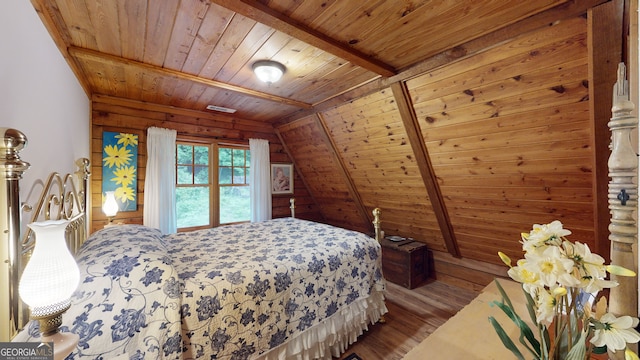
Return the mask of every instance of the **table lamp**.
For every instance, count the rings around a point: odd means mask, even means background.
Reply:
[[[21,299],[30,307],[32,319],[39,320],[42,342],[53,342],[54,359],[64,359],[75,347],[79,340],[79,336],[68,332],[62,333],[58,329],[62,322],[62,315],[71,305],[70,297],[77,287],[80,279],[79,269],[73,257],[67,248],[65,235],[66,227],[69,221],[65,220],[50,220],[41,222],[35,222],[28,225],[33,231],[35,235],[35,245],[30,259],[22,274],[19,285],[19,292]]]
[[[112,225],[114,217],[117,215],[119,208],[115,197],[115,193],[112,191],[107,191],[105,194],[105,199],[104,203],[102,207],[103,213],[107,216],[108,220],[108,226]]]

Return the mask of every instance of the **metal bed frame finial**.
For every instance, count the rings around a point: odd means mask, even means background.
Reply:
[[[294,218],[295,218],[295,207],[296,209],[295,202],[295,198],[291,197],[293,198],[290,198],[290,205],[291,217]]]
[[[375,238],[378,242],[380,242],[384,236],[384,234],[381,228],[381,212],[380,208],[374,208],[372,212],[374,218],[373,222]]]
[[[29,309],[22,301],[18,292],[20,276],[30,257],[35,241],[32,231],[28,229],[22,233],[23,213],[31,213],[28,222],[47,220],[69,220],[66,230],[67,245],[74,254],[86,238],[88,231],[87,210],[87,195],[90,161],[84,158],[76,161],[77,171],[63,176],[56,172],[51,173],[43,183],[43,189],[35,205],[21,201],[19,185],[23,174],[31,165],[20,159],[20,152],[27,144],[27,137],[18,130],[7,128],[0,128],[3,138],[0,144],[0,173],[2,177],[0,193],[0,201],[4,201],[0,218],[2,225],[2,238],[0,242],[0,282],[4,287],[0,294],[0,342],[10,342],[29,320]]]
[[[20,242],[21,212],[19,190],[19,181],[25,171],[29,168],[30,164],[20,159],[20,152],[27,144],[27,138],[23,133],[15,129],[7,128],[0,128],[3,138],[0,144],[0,173],[3,179],[0,183],[3,188],[0,192],[0,199],[4,204],[0,221],[2,225],[2,239],[0,243],[0,283],[8,284],[9,291],[0,293],[0,324],[9,324],[9,327],[0,326],[0,341],[9,341],[19,329],[26,315],[22,312],[15,313],[11,305],[20,302],[18,293],[19,273],[15,270],[23,268],[20,264],[22,260],[21,250],[19,246]]]

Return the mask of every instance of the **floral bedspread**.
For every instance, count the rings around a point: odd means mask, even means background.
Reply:
[[[84,244],[76,257],[81,274],[79,287],[72,297],[72,306],[63,315],[62,331],[70,331],[80,336],[78,346],[67,359],[87,358],[98,359],[108,359],[122,356],[128,359],[178,359],[182,357],[180,312],[180,288],[178,278],[159,230],[136,225],[110,227],[94,233]],[[40,338],[38,322],[32,321],[25,330],[16,337],[13,341],[36,341]]]
[[[190,359],[195,358],[222,359],[280,358],[292,353],[305,353],[301,358],[328,358],[342,351],[371,323],[385,313],[380,245],[374,240],[360,233],[297,219],[287,218],[252,224],[243,224],[163,236],[159,230],[137,225],[114,226],[95,232],[85,243],[76,257],[81,274],[79,287],[72,297],[72,307],[63,314],[62,331],[70,331],[80,336],[79,344],[67,359]],[[33,320],[13,341],[40,341],[39,324]]]
[[[335,314],[342,308],[382,290],[384,285],[381,269],[380,246],[374,239],[357,232],[292,218],[285,218],[256,223],[235,225],[165,236],[165,240],[181,282],[184,358],[248,359],[274,348]]]

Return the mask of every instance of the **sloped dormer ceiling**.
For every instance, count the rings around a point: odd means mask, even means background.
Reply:
[[[47,28],[90,96],[107,102],[117,99],[189,110],[207,116],[207,104],[237,109],[234,115],[215,113],[233,123],[240,120],[265,123],[272,126],[306,189],[326,223],[371,232],[372,209],[382,208],[384,232],[410,237],[426,243],[434,253],[478,263],[499,264],[498,249],[516,258],[520,257],[519,233],[528,231],[533,224],[560,220],[573,231],[573,240],[584,242],[600,253],[607,254],[606,168],[611,89],[621,56],[623,0],[456,1],[217,0],[109,1],[79,0],[31,0]],[[260,83],[252,73],[251,64],[262,59],[273,59],[287,66],[283,79],[275,84]],[[436,271],[447,272],[445,263],[437,263]]]
[[[234,115],[242,118],[273,122],[319,104],[367,83],[392,76],[434,57],[460,57],[471,49],[462,46],[482,37],[494,37],[497,30],[509,32],[554,21],[557,15],[579,14],[598,1],[590,0],[580,4],[560,0],[516,1],[362,1],[222,0],[204,1],[157,0],[98,1],[90,0],[31,0],[88,92],[202,111],[210,104],[239,110]],[[261,83],[252,73],[252,63],[264,59],[277,60],[286,66],[284,78],[276,84]]]

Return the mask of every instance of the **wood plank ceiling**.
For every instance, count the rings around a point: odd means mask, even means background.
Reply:
[[[134,0],[120,1],[98,0],[31,0],[89,94],[98,94],[203,111],[210,104],[239,110],[234,115],[242,118],[274,122],[378,79],[392,76],[439,54],[557,6],[576,7],[565,0],[542,0],[522,2],[488,0],[476,1],[403,1],[271,0],[267,1],[235,0]],[[267,85],[256,79],[251,70],[253,62],[265,59],[275,60],[287,66],[284,78],[276,84]]]

